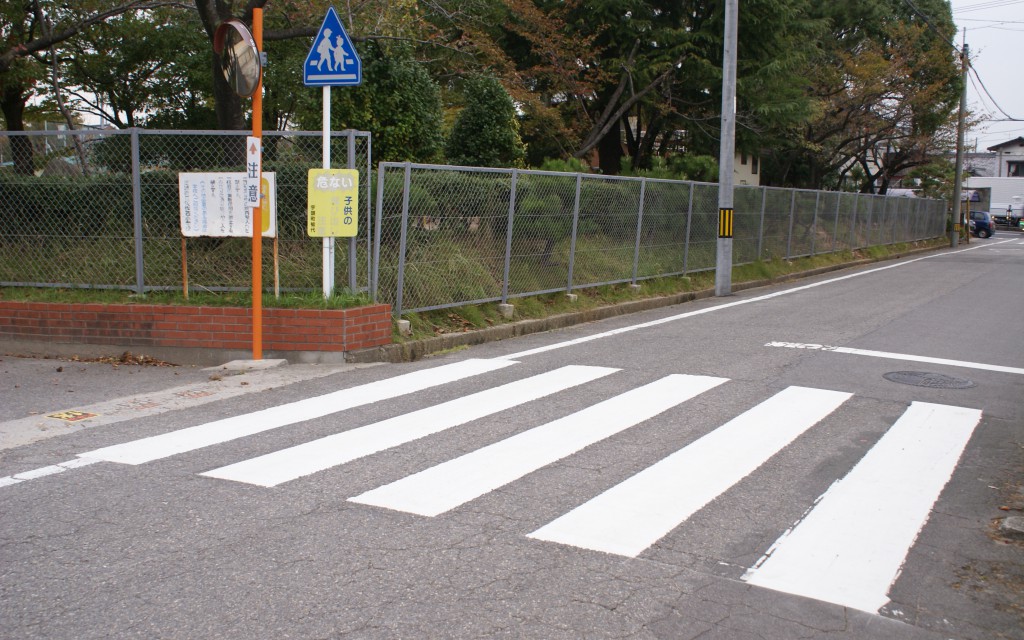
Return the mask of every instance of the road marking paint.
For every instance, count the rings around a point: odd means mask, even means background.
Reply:
[[[0,423],[0,451],[71,433],[76,433],[99,426],[156,415],[175,410],[191,408],[212,402],[247,394],[256,393],[353,369],[381,365],[375,364],[342,365],[293,365],[278,369],[256,370],[218,380],[183,385],[160,391],[113,399],[65,412],[72,414],[95,414],[91,417],[83,416],[78,420],[69,422],[50,415],[36,415]]]
[[[0,477],[0,487],[8,486],[25,481],[39,478],[90,465],[100,461],[99,460],[93,460],[74,459],[69,461],[19,473],[11,476],[4,477]]]
[[[886,352],[808,343],[770,342],[764,346],[798,349],[814,350],[839,353],[935,364],[947,365],[1006,373],[1024,374],[1024,368],[1013,367],[924,356]]]
[[[725,378],[674,374],[624,393],[557,420],[529,430],[447,462],[354,497],[349,501],[428,516],[435,516],[470,501],[624,430],[630,428],[725,382]]]
[[[530,537],[634,558],[717,497],[757,469],[772,456],[831,413],[853,395],[848,393],[800,387],[789,387],[692,443],[532,533]]]
[[[571,365],[413,412],[209,471],[200,475],[270,487],[340,465],[365,456],[440,432],[445,430],[608,375],[619,370],[614,368]]]
[[[79,454],[80,457],[135,465],[221,443],[288,425],[325,416],[352,408],[412,393],[499,369],[516,362],[510,361],[471,359],[429,369],[425,369],[299,401],[276,406],[258,411]]]
[[[964,449],[983,413],[979,410],[915,402],[846,477],[831,486],[803,520],[774,544],[765,557],[742,578],[748,583],[874,613],[888,602],[887,591],[898,575],[907,554],[927,520],[933,505],[955,470]]]
[[[536,354],[559,349],[625,333],[739,306],[763,301],[858,277],[908,265],[920,261],[980,249],[986,245],[982,245],[939,254],[926,256],[817,282],[785,290],[675,315],[566,341],[551,344],[498,357],[498,359],[519,359]]]

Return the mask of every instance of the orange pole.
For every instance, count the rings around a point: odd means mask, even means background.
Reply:
[[[262,360],[262,203],[253,209],[252,256],[252,290],[253,360]],[[260,155],[257,188],[262,199],[262,70],[252,105],[252,135],[260,140]],[[263,10],[256,7],[253,11],[253,35],[258,51],[262,52],[263,26]]]

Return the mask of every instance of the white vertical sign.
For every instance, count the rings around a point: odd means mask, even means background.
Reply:
[[[261,138],[253,136],[248,136],[246,143],[246,206],[249,208],[255,208],[260,206],[260,175],[261,153]]]

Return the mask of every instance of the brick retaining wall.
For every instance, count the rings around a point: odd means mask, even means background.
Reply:
[[[252,345],[251,310],[244,308],[222,307],[195,307],[136,304],[79,304],[0,301],[0,338],[22,339],[62,343],[212,349],[250,349]],[[330,310],[265,308],[263,318],[263,349],[273,351],[315,351],[346,352],[375,347],[391,343],[392,330],[390,305],[372,305],[363,307]]]

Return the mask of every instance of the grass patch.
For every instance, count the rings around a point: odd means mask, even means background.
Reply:
[[[574,289],[577,299],[573,302],[562,292],[509,299],[515,307],[515,320],[540,318],[617,304],[630,301],[714,288],[714,270],[705,270],[684,275],[639,280],[639,287],[633,288],[626,283]],[[251,291],[214,292],[192,292],[186,301],[180,291],[157,291],[139,295],[127,290],[84,288],[42,288],[0,287],[0,300],[46,302],[124,304],[149,304],[251,307]],[[900,255],[911,249],[948,247],[948,238],[938,238],[929,241],[872,247],[854,252],[848,251],[787,260],[779,259],[736,266],[732,275],[733,284],[780,278],[817,268],[847,263],[863,258],[880,259]],[[404,314],[402,318],[410,321],[411,335],[400,335],[395,327],[394,342],[406,342],[445,334],[466,332],[506,323],[495,302]],[[487,254],[485,250],[469,259],[450,250],[434,263],[421,263],[418,268],[427,276],[420,281],[425,293],[429,293],[427,283],[454,283],[458,294],[468,296],[492,296],[493,283],[489,270],[476,260]],[[373,303],[367,294],[342,290],[326,300],[319,291],[286,293],[277,298],[270,294],[263,294],[263,306],[269,308],[298,308],[333,309],[363,306]],[[581,270],[595,275],[608,269],[601,246],[596,243],[585,247],[601,258],[581,261]],[[528,277],[536,277],[540,269],[531,269]]]
[[[0,289],[0,300],[9,301],[65,303],[80,304],[92,303],[107,304],[147,304],[189,306],[251,307],[252,297],[251,292],[240,291],[220,292],[191,292],[187,300],[180,291],[162,291],[148,292],[141,295],[124,290],[81,288],[38,288],[4,287]],[[266,292],[261,299],[265,308],[337,309],[364,306],[373,303],[366,293],[352,293],[348,291],[339,291],[327,299],[319,292],[284,293],[278,298]]]
[[[519,298],[510,298],[509,302],[515,306],[515,315],[512,320],[534,319],[617,304],[630,301],[671,295],[714,288],[715,273],[711,270],[692,273],[687,276],[665,277],[639,281],[639,288],[633,289],[628,283],[573,290],[578,297],[574,303],[563,292]],[[824,267],[848,263],[865,258],[876,259],[898,256],[911,249],[948,247],[948,238],[939,238],[934,240],[877,247],[856,251],[846,251],[788,260],[780,259],[737,266],[733,269],[732,280],[734,284],[781,278],[797,273]],[[404,314],[402,318],[410,321],[411,335],[401,335],[396,330],[393,336],[395,342],[407,342],[452,333],[459,333],[506,323],[498,310],[498,303],[486,303],[422,312]]]

